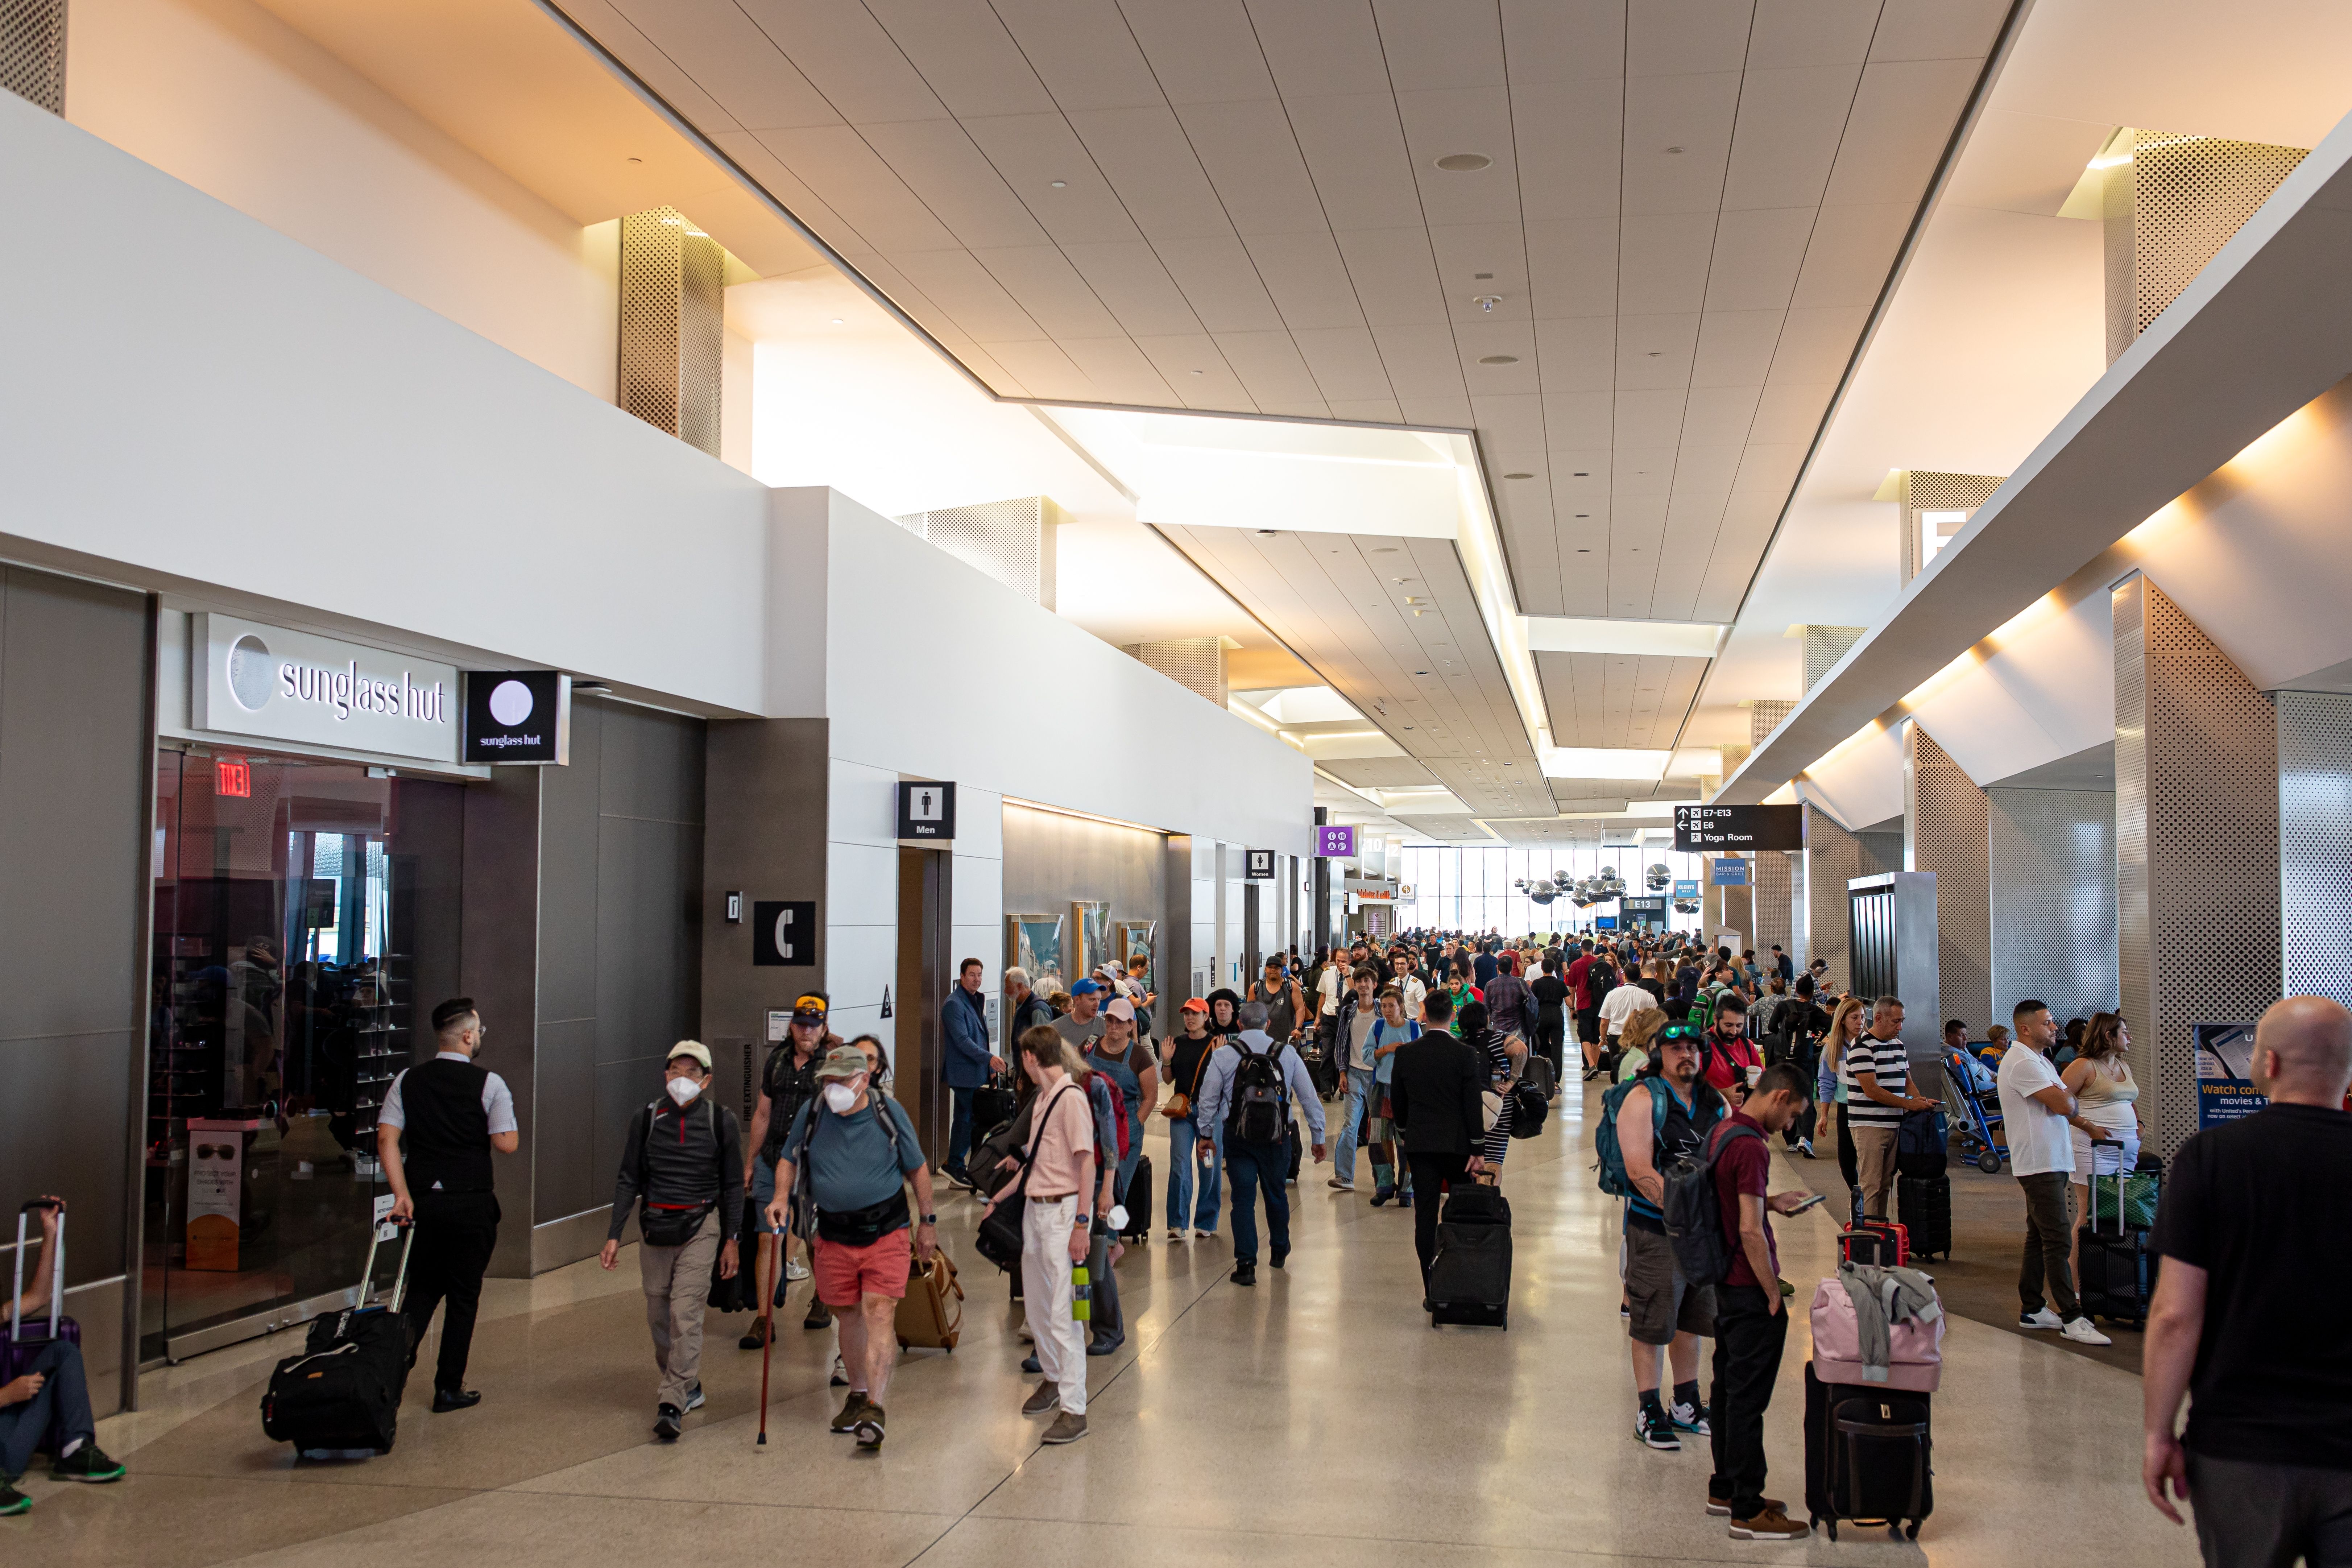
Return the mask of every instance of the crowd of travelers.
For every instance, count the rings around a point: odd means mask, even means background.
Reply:
[[[1833,1149],[1855,1227],[1885,1219],[1898,1127],[1940,1102],[1918,1091],[1899,997],[1842,994],[1819,961],[1801,971],[1777,945],[1759,956],[1673,933],[1515,941],[1417,932],[1316,954],[1274,953],[1251,986],[1184,1000],[1155,1037],[1156,994],[1115,963],[1046,996],[1007,970],[1004,1048],[992,1045],[981,961],[966,960],[940,1015],[952,1118],[941,1178],[981,1201],[981,1249],[1010,1270],[1034,1384],[1023,1405],[1055,1446],[1086,1436],[1087,1363],[1125,1342],[1117,1265],[1154,1229],[1143,1170],[1148,1118],[1166,1123],[1165,1243],[1211,1245],[1231,1221],[1233,1285],[1250,1289],[1291,1254],[1291,1186],[1329,1156],[1331,1193],[1356,1194],[1358,1156],[1370,1163],[1369,1205],[1412,1210],[1426,1298],[1442,1204],[1451,1193],[1499,1184],[1517,1116],[1540,1121],[1572,1058],[1600,1100],[1591,1131],[1603,1190],[1622,1198],[1622,1316],[1629,1340],[1635,1438],[1654,1450],[1705,1437],[1712,1458],[1705,1506],[1739,1540],[1799,1540],[1810,1527],[1766,1492],[1765,1416],[1783,1360],[1792,1286],[1780,1277],[1773,1221],[1822,1202],[1799,1186],[1771,1191],[1771,1142],[1806,1161]],[[2352,1562],[2352,1335],[2315,1326],[2299,1303],[2341,1299],[2352,1279],[2343,1248],[2310,1243],[2352,1233],[2352,1012],[2309,995],[2273,1005],[2257,1029],[2250,1072],[2268,1108],[2190,1138],[2167,1171],[2150,1251],[2162,1261],[2147,1319],[2145,1489],[2168,1519],[2189,1499],[2209,1564]],[[702,1403],[703,1320],[717,1293],[758,1311],[740,1347],[765,1352],[791,1286],[814,1279],[803,1328],[837,1331],[835,1431],[870,1451],[884,1443],[899,1303],[939,1247],[932,1175],[878,1037],[834,1035],[824,993],[802,994],[761,1075],[750,1127],[709,1095],[710,1052],[681,1040],[624,1141],[602,1267],[614,1269],[632,1219],[656,1371],[654,1436],[671,1443]],[[1955,1072],[1983,1062],[2025,1205],[2019,1325],[2103,1345],[2074,1289],[2086,1184],[2143,1164],[2129,1026],[2113,1012],[2060,1026],[2042,1002],[2024,1000],[1979,1044],[1954,1019],[1941,1042]],[[383,1122],[395,1222],[414,1225],[424,1264],[404,1320],[410,1364],[436,1310],[446,1308],[431,1409],[446,1415],[480,1401],[464,1381],[472,1320],[498,1220],[489,1161],[517,1146],[511,1094],[476,1060],[486,1029],[472,1001],[457,997],[433,1012],[438,1054],[394,1082]],[[78,1346],[55,1335],[0,1388],[0,1515],[32,1506],[12,1483],[44,1449],[56,1479],[106,1482],[125,1471],[98,1447]],[[51,1314],[63,1202],[41,1199],[41,1262],[14,1314]],[[1696,1279],[1675,1215],[1707,1215],[1716,1261]],[[1700,1386],[1700,1341],[1714,1342],[1707,1387]]]

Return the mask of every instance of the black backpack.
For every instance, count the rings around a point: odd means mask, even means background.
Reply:
[[[1286,1142],[1288,1119],[1283,1073],[1279,1060],[1284,1046],[1276,1041],[1269,1052],[1254,1051],[1235,1037],[1232,1042],[1241,1057],[1233,1079],[1233,1108],[1226,1121],[1228,1134],[1253,1144],[1276,1145]]]
[[[1661,1173],[1664,1186],[1663,1222],[1672,1243],[1677,1267],[1686,1281],[1696,1286],[1721,1283],[1732,1262],[1732,1249],[1724,1229],[1713,1168],[1723,1149],[1736,1137],[1763,1137],[1757,1129],[1738,1122],[1718,1123],[1697,1155],[1682,1154],[1665,1163]]]

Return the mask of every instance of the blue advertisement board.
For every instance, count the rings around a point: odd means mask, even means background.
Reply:
[[[1674,897],[1680,899],[1692,899],[1699,897],[1701,890],[1699,882],[1696,879],[1676,880],[1674,884]]]
[[[2255,1027],[2254,1024],[2199,1024],[2193,1026],[2198,1099],[2198,1124],[2200,1130],[2243,1119],[2266,1108],[2270,1101],[2252,1086],[2251,1070],[2254,1051]]]
[[[1717,888],[1733,887],[1745,887],[1748,885],[1748,862],[1743,858],[1720,858],[1709,861],[1709,872],[1712,885]]]

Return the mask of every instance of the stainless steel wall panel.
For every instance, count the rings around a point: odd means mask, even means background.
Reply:
[[[2352,1006],[2352,695],[2284,691],[2273,694],[2277,715],[2284,992],[2287,994],[2326,994]]]
[[[1827,960],[1827,976],[1843,988],[1851,983],[1847,882],[1863,874],[1859,840],[1820,809],[1808,804],[1804,808],[1807,963],[1816,958]]]
[[[2113,793],[1995,787],[1987,791],[1994,1023],[2007,1025],[2017,1002],[2032,998],[2046,1002],[2061,1021],[2119,1006],[2116,907],[2116,798]]]

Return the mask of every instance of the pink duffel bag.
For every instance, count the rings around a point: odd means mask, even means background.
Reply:
[[[1819,1280],[1810,1314],[1816,1376],[1823,1383],[1880,1387],[1916,1392],[1935,1392],[1940,1384],[1940,1346],[1946,1325],[1944,1313],[1928,1321],[1900,1321],[1891,1325],[1889,1366],[1883,1383],[1869,1376],[1861,1355],[1859,1331],[1853,1300],[1842,1280],[1832,1277]]]

